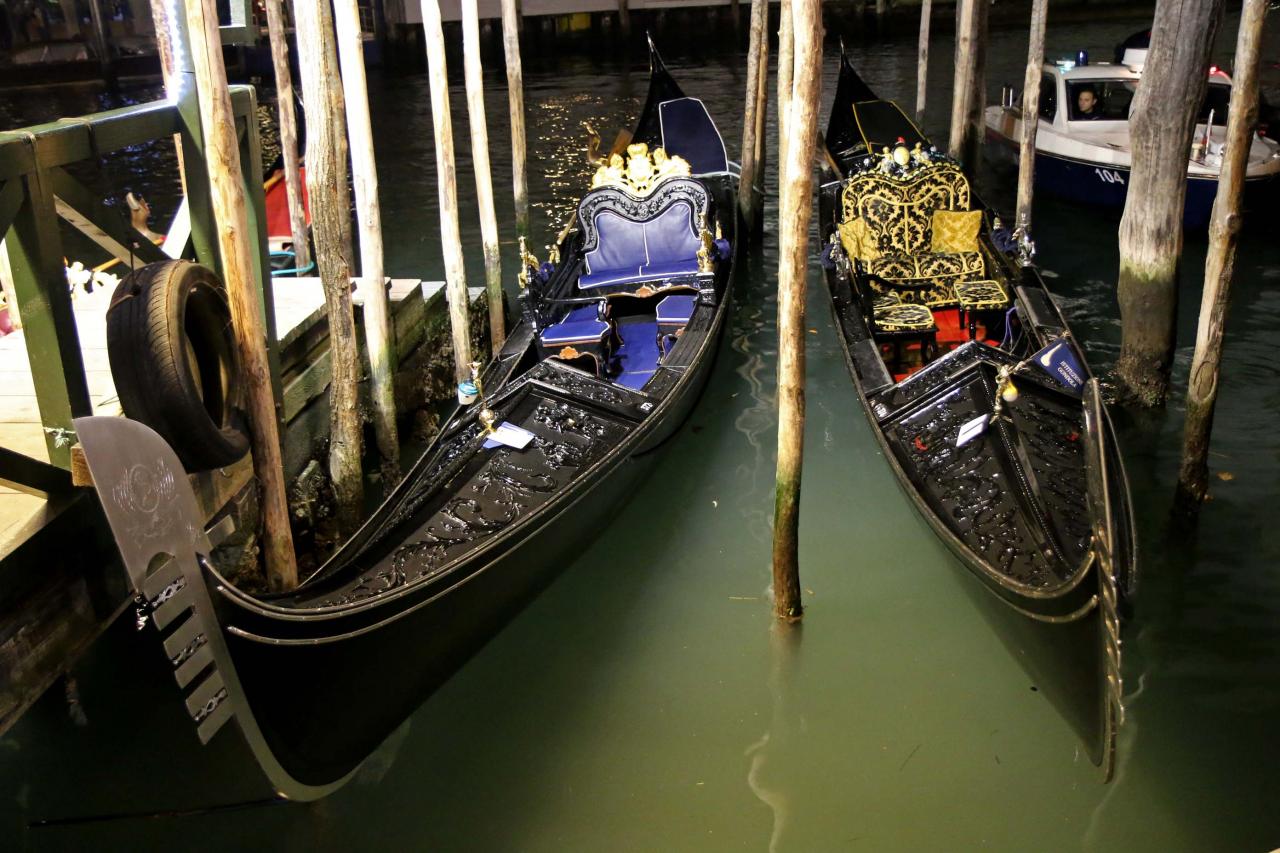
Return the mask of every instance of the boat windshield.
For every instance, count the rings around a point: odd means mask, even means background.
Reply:
[[[1133,80],[1100,80],[1085,80],[1068,83],[1070,119],[1074,121],[1104,120],[1111,121],[1123,121],[1128,119],[1129,111],[1137,83]]]

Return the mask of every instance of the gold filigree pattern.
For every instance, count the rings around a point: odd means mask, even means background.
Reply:
[[[971,281],[957,282],[954,286],[955,295],[959,305],[967,310],[989,310],[1006,307],[1009,302],[1009,297],[1000,283],[992,280]]]
[[[874,322],[881,331],[925,331],[935,328],[934,318],[930,309],[922,305],[901,303],[875,307],[874,312]]]
[[[598,168],[592,179],[592,189],[603,187],[618,187],[635,196],[642,197],[649,195],[664,181],[673,177],[688,177],[691,173],[689,163],[681,157],[668,155],[663,148],[655,148],[651,153],[646,143],[635,143],[628,146],[626,158],[619,154],[611,155],[608,162]]]

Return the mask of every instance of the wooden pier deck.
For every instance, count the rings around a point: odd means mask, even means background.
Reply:
[[[17,331],[0,339],[0,445],[42,461],[48,461],[48,453],[23,332]],[[105,315],[111,298],[111,289],[99,287],[92,293],[79,292],[74,300],[74,312],[94,414],[101,415],[122,414],[108,362]],[[281,351],[324,318],[324,296],[319,278],[276,279],[273,302]],[[0,486],[0,555],[7,552],[44,510],[45,499]],[[393,308],[418,293],[424,304],[442,296],[443,283],[391,278],[389,294]],[[312,384],[308,399],[327,387],[327,381]],[[357,288],[354,301],[360,305],[360,292]],[[297,411],[298,403],[286,408]]]

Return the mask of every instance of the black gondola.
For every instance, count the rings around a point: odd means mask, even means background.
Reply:
[[[1123,714],[1120,674],[1120,613],[1135,581],[1136,552],[1128,485],[1112,429],[1091,374],[1063,316],[1031,261],[1033,246],[1009,233],[973,193],[957,163],[938,151],[894,102],[878,99],[842,54],[838,86],[826,136],[828,164],[819,200],[828,289],[848,368],[885,457],[918,511],[987,591],[975,593],[1012,649],[1034,672],[1110,779],[1117,729]]]
[[[484,377],[477,403],[459,408],[402,482],[351,539],[293,593],[257,596],[238,589],[210,565],[192,494],[175,455],[156,433],[123,417],[78,419],[77,432],[132,582],[149,606],[203,742],[234,717],[277,793],[293,799],[316,799],[342,784],[371,752],[589,542],[636,488],[659,449],[685,421],[708,379],[726,322],[736,264],[736,181],[719,134],[700,100],[685,97],[653,50],[649,96],[626,154],[602,165],[549,265],[525,260],[523,315]]]

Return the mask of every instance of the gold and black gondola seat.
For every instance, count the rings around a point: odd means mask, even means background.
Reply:
[[[902,178],[872,170],[849,178],[842,194],[841,240],[847,254],[870,276],[871,286],[880,293],[891,290],[904,302],[932,307],[955,306],[954,286],[957,282],[984,279],[985,265],[978,238],[982,222],[980,211],[969,211],[970,195],[969,183],[958,167],[950,163],[936,163],[921,168]]]

